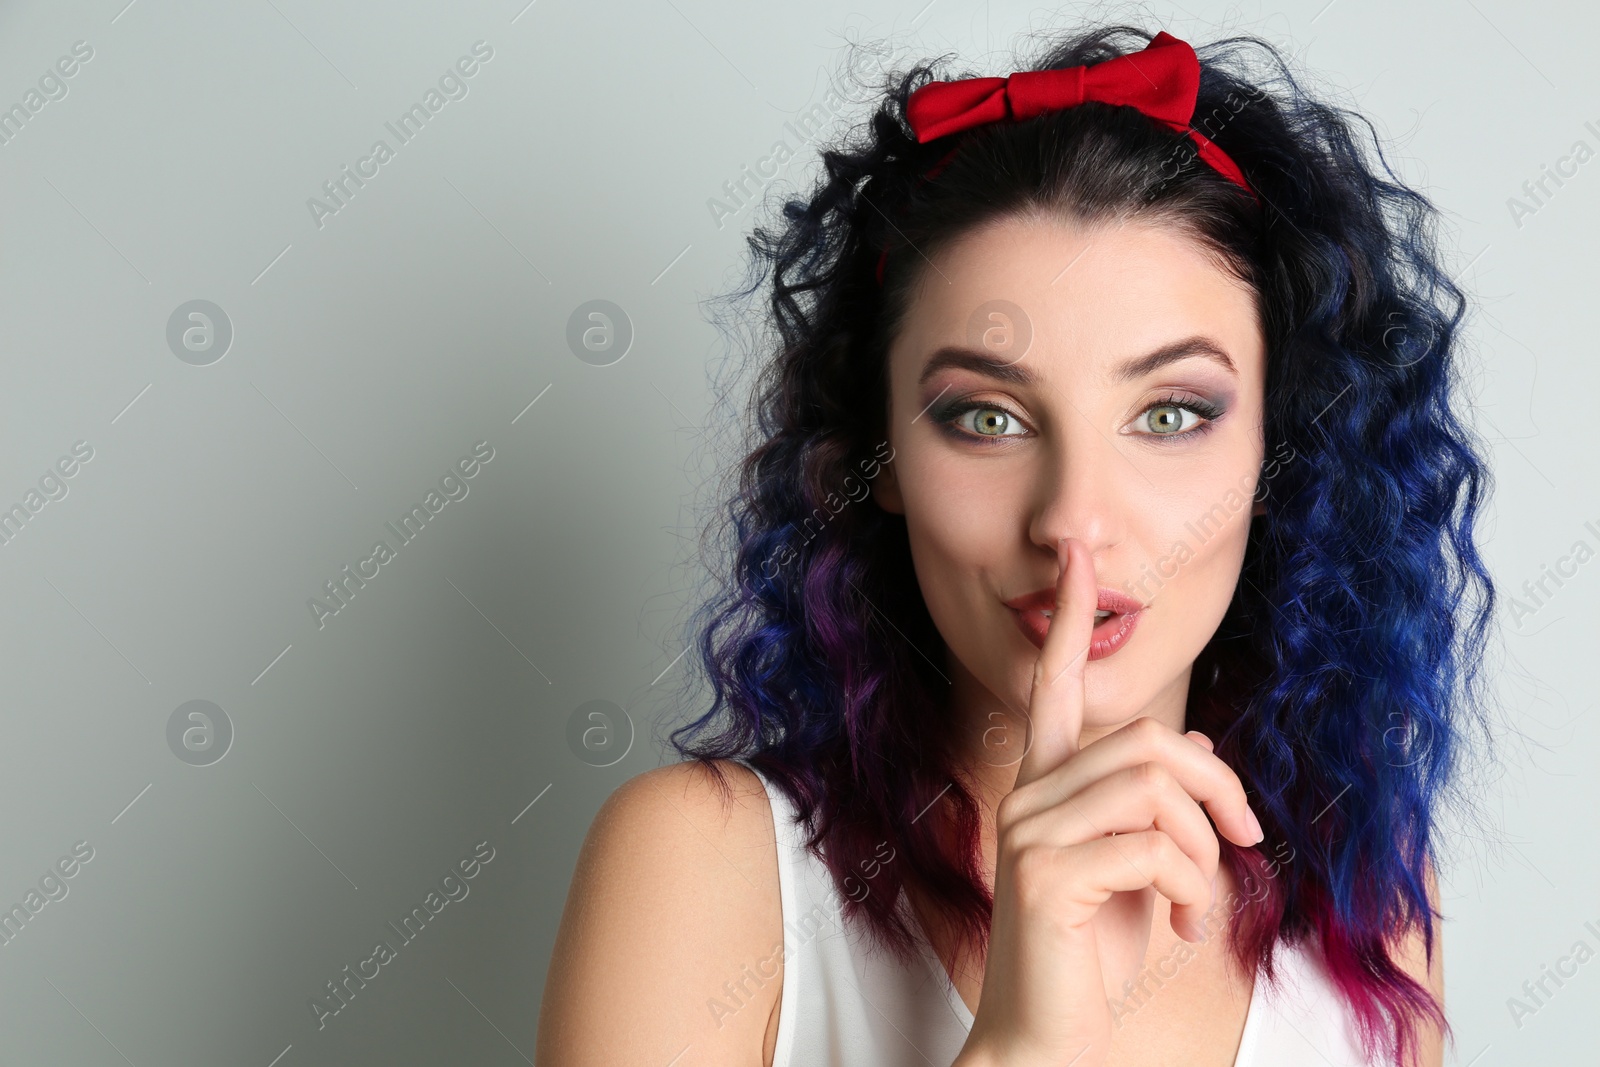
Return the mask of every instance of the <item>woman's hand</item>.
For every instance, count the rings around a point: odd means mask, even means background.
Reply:
[[[1097,603],[1097,586],[1091,559],[1082,544],[1069,539],[1061,543],[1056,609],[1034,671],[1028,711],[1032,736],[1011,792],[997,806],[995,902],[979,1008],[958,1064],[1003,1064],[1007,1067],[1086,1067],[1106,1061],[1113,1029],[1109,1000],[1142,966],[1150,935],[1156,891],[1172,901],[1172,928],[1187,940],[1203,940],[1203,919],[1214,897],[1220,845],[1200,805],[1204,803],[1221,831],[1240,845],[1256,844],[1263,836],[1236,774],[1212,753],[1210,742],[1198,733],[1182,735],[1154,719],[1140,717],[1080,752],[1086,662]]]

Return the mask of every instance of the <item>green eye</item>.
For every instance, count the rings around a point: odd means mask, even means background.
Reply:
[[[947,432],[966,439],[983,438],[992,441],[1005,438],[1025,436],[1028,431],[1022,421],[1004,408],[990,404],[958,400],[935,412],[934,421]]]
[[[985,436],[1005,436],[1013,421],[1009,415],[1001,409],[989,407],[974,407],[968,413],[974,416],[971,427],[973,432]]]
[[[1146,423],[1150,430],[1157,435],[1169,435],[1184,432],[1192,427],[1200,419],[1192,411],[1180,405],[1174,404],[1160,404],[1148,409]],[[1191,415],[1194,419],[1186,425],[1184,415]]]
[[[958,439],[969,441],[980,439],[997,444],[1004,439],[1028,436],[1030,432],[1022,420],[1003,407],[988,403],[963,400],[955,400],[933,411],[933,422],[945,433]]]

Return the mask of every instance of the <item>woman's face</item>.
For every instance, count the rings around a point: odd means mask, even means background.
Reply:
[[[949,665],[957,707],[1023,713],[1040,641],[1050,622],[1037,608],[1053,606],[1058,538],[1078,537],[1091,553],[1103,608],[1117,611],[1096,627],[1087,670],[1083,744],[1145,714],[1181,727],[1190,668],[1225,613],[1238,581],[1263,457],[1264,341],[1251,291],[1216,266],[1193,239],[1158,224],[1133,222],[1085,228],[1064,220],[1006,218],[971,231],[927,263],[901,332],[891,346],[889,433],[894,457],[872,485],[879,506],[905,516],[914,566],[929,612],[952,653]],[[1007,606],[1030,593],[1040,593],[1033,605]]]

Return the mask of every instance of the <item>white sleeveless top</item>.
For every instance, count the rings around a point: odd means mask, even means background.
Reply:
[[[784,938],[781,1001],[773,1067],[949,1067],[966,1041],[974,1020],[921,928],[902,891],[897,903],[918,937],[919,961],[909,969],[886,948],[871,942],[863,925],[844,926],[842,903],[826,866],[804,847],[802,829],[787,795],[756,768],[740,761],[757,774],[767,792],[773,814],[778,857]],[[1362,1056],[1352,1013],[1314,954],[1299,946],[1279,946],[1277,982],[1255,981],[1234,1067],[1372,1067]]]

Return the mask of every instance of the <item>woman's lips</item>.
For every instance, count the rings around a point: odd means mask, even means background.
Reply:
[[[1096,623],[1091,634],[1088,659],[1092,661],[1111,655],[1130,639],[1144,608],[1138,601],[1114,591],[1101,589],[1098,598],[1098,610],[1107,610],[1113,613]],[[1023,635],[1037,648],[1042,648],[1052,620],[1044,611],[1054,611],[1054,589],[1049,589],[1013,599],[1006,604]]]

